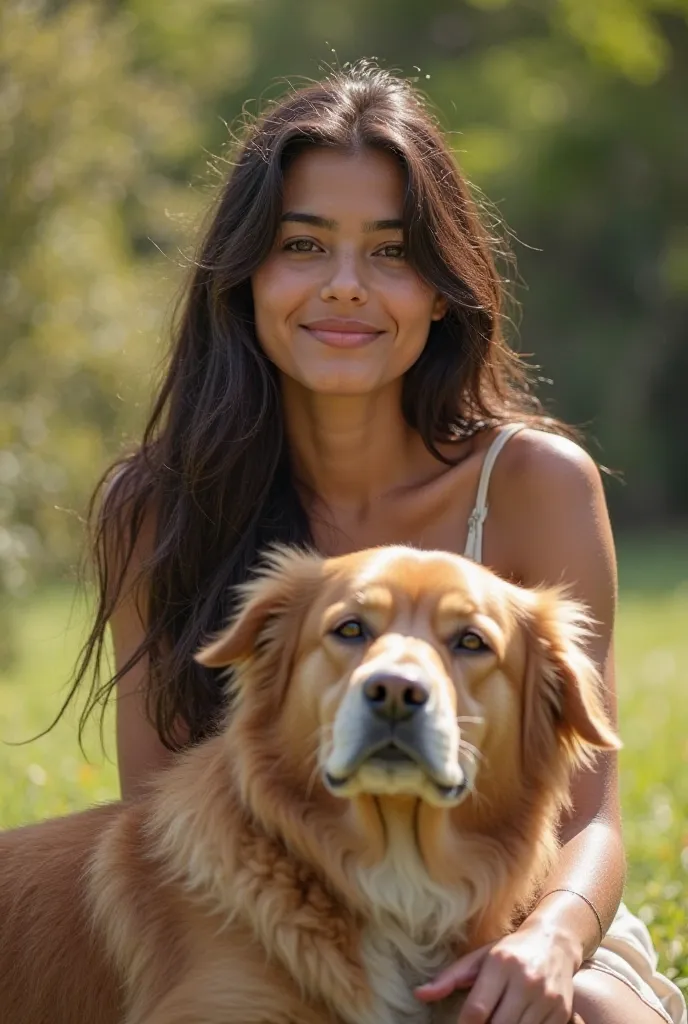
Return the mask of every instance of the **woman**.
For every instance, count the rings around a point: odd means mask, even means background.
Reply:
[[[196,742],[212,729],[222,705],[217,678],[192,662],[191,653],[228,617],[228,587],[245,579],[268,541],[310,542],[327,555],[392,542],[464,552],[523,584],[565,580],[601,625],[592,647],[613,704],[612,636],[616,586],[613,544],[601,483],[594,462],[529,397],[520,364],[501,338],[503,290],[473,200],[422,100],[405,82],[364,64],[294,93],[273,106],[249,132],[215,210],[179,317],[171,365],[139,450],[110,475],[97,515],[96,546],[101,602],[80,674],[99,653],[108,623],[114,640],[116,675],[92,700],[116,686],[118,751],[123,795],[129,798],[176,747]],[[608,756],[575,782],[575,812],[563,827],[561,856],[538,906],[514,934],[461,960],[416,995],[427,1002],[473,984],[460,1024],[566,1024],[575,1009],[587,1024],[685,1020],[683,999],[669,982],[653,974],[651,945],[641,923],[618,909],[624,878],[615,758]]]

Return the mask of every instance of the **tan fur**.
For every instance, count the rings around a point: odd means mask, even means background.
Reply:
[[[449,1018],[447,1007],[423,1006],[411,992],[453,957],[506,933],[533,903],[556,851],[556,822],[567,803],[570,773],[599,749],[619,746],[604,713],[598,676],[584,649],[586,622],[582,609],[555,590],[524,591],[455,555],[387,547],[329,561],[298,552],[276,551],[263,575],[245,588],[243,607],[234,623],[198,656],[205,665],[234,665],[234,705],[224,732],[180,757],[137,804],[106,807],[0,835],[0,1019],[17,1024],[222,1024],[428,1024]],[[337,776],[367,726],[361,688],[372,671],[409,672],[424,682],[430,696],[416,738],[423,768],[364,762],[351,776]],[[475,655],[451,652],[450,640],[466,625],[479,629],[492,651]],[[332,637],[332,629],[352,614],[364,619],[372,636],[355,644]],[[467,778],[468,789],[455,798],[436,783],[444,779]]]

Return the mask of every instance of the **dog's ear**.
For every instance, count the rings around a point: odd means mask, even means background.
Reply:
[[[239,609],[231,622],[218,636],[195,655],[195,660],[205,667],[223,668],[244,660],[259,650],[278,621],[289,615],[295,617],[303,612],[312,599],[324,573],[324,560],[315,554],[298,549],[279,546],[270,550],[258,575],[241,589],[241,599]]]
[[[612,750],[621,748],[620,740],[612,726],[603,701],[603,683],[597,668],[586,651],[586,643],[592,635],[590,618],[582,604],[564,596],[562,591],[556,587],[529,592],[526,617],[527,659],[523,698],[523,751],[525,757],[535,756],[554,729],[582,763],[588,759],[593,749]]]

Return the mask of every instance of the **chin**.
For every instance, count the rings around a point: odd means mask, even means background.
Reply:
[[[358,373],[349,370],[334,374],[330,372],[319,374],[308,373],[295,379],[310,392],[322,395],[348,397],[355,397],[371,394],[393,383],[394,379],[390,380],[388,376],[378,375],[367,373]]]
[[[399,388],[404,375],[421,355],[425,344],[399,347],[390,342],[381,341],[350,350],[331,349],[319,342],[314,350],[312,343],[305,351],[303,346],[294,344],[287,359],[284,352],[266,352],[278,369],[284,380],[293,382],[309,392],[331,396],[354,397],[372,394],[395,385]]]

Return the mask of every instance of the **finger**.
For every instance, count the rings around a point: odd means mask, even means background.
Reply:
[[[485,1024],[492,1019],[492,1015],[499,1004],[504,994],[507,982],[499,965],[488,961],[483,967],[460,1013],[457,1024]]]
[[[521,1024],[525,1018],[524,1015],[534,1009],[529,1003],[528,994],[524,987],[516,981],[512,980],[506,984],[502,997],[495,1011],[490,1019],[490,1024]],[[539,1016],[533,1017],[533,1024],[543,1024],[545,1014],[540,1012]]]
[[[571,1011],[566,1009],[565,1001],[553,1009],[550,1002],[543,1007],[529,1007],[521,1018],[515,1018],[516,1024],[570,1024],[571,1018]],[[578,1024],[582,1024],[579,1018]]]
[[[569,1016],[565,1014],[552,1015],[551,1010],[551,1006],[548,1005],[528,1006],[521,1016],[518,1016],[512,1019],[513,1024],[568,1024],[569,1020]]]
[[[431,1002],[444,998],[456,989],[466,987],[473,984],[479,973],[483,962],[495,943],[490,943],[463,957],[438,974],[432,981],[418,987],[414,991],[415,996],[422,1001]]]

